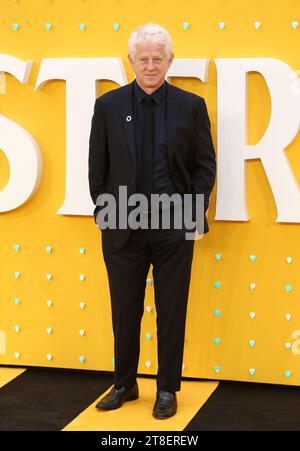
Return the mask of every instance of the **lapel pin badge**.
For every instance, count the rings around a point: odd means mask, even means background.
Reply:
[[[129,122],[133,119],[132,118],[129,114],[127,117],[126,115],[126,121]]]

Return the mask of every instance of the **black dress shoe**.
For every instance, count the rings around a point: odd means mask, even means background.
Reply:
[[[158,419],[163,419],[168,418],[176,414],[177,410],[177,404],[176,393],[166,391],[162,390],[158,390],[157,393],[156,399],[153,410],[153,416]]]
[[[138,399],[139,395],[138,385],[137,381],[131,389],[127,389],[123,386],[117,389],[115,386],[111,389],[109,393],[96,404],[96,408],[103,410],[111,410],[116,409],[122,406],[125,401],[129,401]]]

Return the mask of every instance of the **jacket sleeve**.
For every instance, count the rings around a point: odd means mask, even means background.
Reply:
[[[107,134],[105,124],[105,120],[99,99],[96,99],[94,107],[94,111],[91,123],[91,128],[89,140],[88,174],[89,186],[90,194],[95,206],[98,196],[106,191],[106,179],[108,168],[108,161],[109,163],[108,155]]]
[[[215,182],[216,170],[215,152],[210,130],[211,126],[206,104],[204,99],[201,96],[201,101],[197,112],[194,145],[195,145],[194,152],[194,162],[192,176],[192,188],[194,194],[204,194],[204,213],[208,208],[210,195]]]

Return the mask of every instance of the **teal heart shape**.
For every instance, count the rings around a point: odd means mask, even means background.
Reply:
[[[292,286],[293,285],[287,284],[285,286],[285,291],[288,293],[292,291]]]
[[[286,344],[285,342],[285,347],[286,349],[290,349],[292,345],[290,344],[292,343],[287,342]]]
[[[292,24],[292,26],[295,30],[298,26],[298,22],[297,21],[293,21]]]
[[[217,289],[218,288],[221,286],[221,282],[217,281],[214,283],[214,285]]]
[[[214,366],[214,371],[217,373],[221,372],[220,371],[220,367],[218,366]]]
[[[20,276],[20,272],[16,271],[14,273],[15,278],[19,278]]]
[[[223,22],[219,22],[219,27],[220,29],[224,29],[225,25],[225,23]]]
[[[14,304],[17,305],[20,303],[20,300],[17,298],[14,299]]]
[[[249,343],[250,347],[254,347],[255,345],[255,340],[250,340]]]
[[[289,378],[291,375],[291,371],[290,370],[286,370],[284,373],[286,378]]]
[[[249,371],[250,375],[254,375],[255,374],[255,370],[253,369],[249,369]]]
[[[18,244],[15,244],[14,246],[14,250],[17,251],[19,251],[20,247]]]
[[[218,338],[214,338],[214,343],[218,345],[219,345],[220,341],[220,339]]]
[[[214,310],[215,317],[216,316],[220,316],[220,312],[221,314],[220,310]]]
[[[250,257],[250,259],[253,263],[256,259],[256,257],[253,253]]]
[[[14,23],[13,25],[13,29],[16,30],[20,29],[19,28],[19,24],[18,23]]]
[[[183,24],[183,28],[186,29],[190,28],[189,27],[189,23],[185,22]]]
[[[45,27],[47,30],[51,30],[52,26],[51,23],[47,23],[46,22]]]
[[[115,23],[114,22],[113,27],[115,30],[119,29],[119,23]]]
[[[79,360],[82,364],[85,360],[85,357],[84,356],[80,356],[79,359]]]
[[[52,247],[50,246],[46,246],[46,249],[47,253],[51,253],[52,249]]]
[[[214,256],[217,261],[219,261],[221,258],[221,253],[215,253]]]
[[[145,336],[147,340],[150,340],[151,336],[151,333],[146,333]]]
[[[82,247],[79,249],[79,250],[81,254],[84,254],[86,249]]]
[[[15,331],[18,332],[20,331],[20,326],[19,325],[15,325],[14,328]]]
[[[80,30],[84,30],[86,26],[85,23],[80,23],[79,26]]]

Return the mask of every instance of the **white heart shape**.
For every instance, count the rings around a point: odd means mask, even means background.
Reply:
[[[252,282],[251,284],[250,282],[250,289],[252,290],[256,288],[256,284]]]
[[[82,337],[85,333],[85,330],[81,329],[80,328],[79,333]]]
[[[148,313],[152,310],[151,306],[146,306],[146,310]]]
[[[290,313],[286,313],[285,316],[286,320],[290,321],[289,320],[291,319],[292,315]]]
[[[146,361],[146,366],[149,367],[151,366],[151,362],[150,361]]]
[[[47,327],[49,328],[46,328],[46,332],[49,334],[53,333],[52,332],[52,328],[51,327]]]
[[[85,306],[85,302],[80,302],[79,305],[82,310]]]
[[[51,300],[47,300],[46,302],[48,307],[51,307],[53,303]]]
[[[250,314],[249,314],[252,320],[253,319],[254,319],[256,315],[256,313],[254,312],[250,312]]]
[[[53,358],[52,354],[47,354],[46,356],[47,360],[50,360],[48,361],[52,360],[52,356]]]
[[[20,353],[19,352],[15,352],[14,355],[14,356],[17,360],[20,356]]]
[[[292,262],[293,258],[291,256],[287,256],[286,259],[287,263],[290,264]]]

